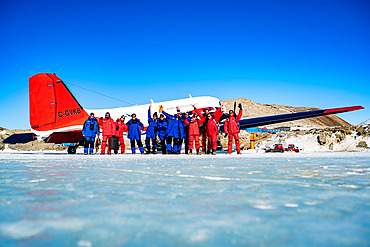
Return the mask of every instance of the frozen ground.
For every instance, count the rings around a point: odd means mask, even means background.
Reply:
[[[342,153],[301,153],[267,154],[263,153],[236,155],[198,156],[126,155],[98,156],[70,155],[55,152],[11,153],[2,152],[0,156],[0,246],[370,246],[370,152]]]

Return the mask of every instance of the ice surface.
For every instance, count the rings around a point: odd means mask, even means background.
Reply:
[[[370,242],[370,152],[342,153],[285,153],[281,154],[247,153],[240,155],[193,156],[177,155],[138,155],[86,156],[52,152],[48,153],[36,152],[24,153],[0,153],[0,246],[233,246],[368,246]]]

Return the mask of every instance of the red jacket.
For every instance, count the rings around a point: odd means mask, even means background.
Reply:
[[[239,110],[239,114],[235,117],[235,113],[234,116],[229,116],[225,122],[224,127],[224,129],[225,133],[234,134],[234,133],[238,133],[240,132],[239,128],[238,123],[242,116],[242,110]]]
[[[101,126],[102,130],[102,135],[110,136],[115,135],[116,129],[115,123],[113,119],[111,118],[108,119],[104,118],[102,119],[100,119],[99,124]]]
[[[189,136],[194,135],[200,136],[199,128],[204,122],[205,121],[205,117],[203,115],[199,114],[201,112],[197,109],[195,109],[195,110],[201,118],[200,120],[196,118],[191,118],[190,122],[186,119],[184,119],[184,123],[188,125],[189,125]]]
[[[217,136],[218,132],[218,128],[217,123],[215,119],[208,119],[207,126],[208,135],[214,135],[216,134]]]
[[[127,132],[128,131],[128,127],[124,122],[119,119],[117,119],[115,124],[116,126],[115,136],[119,137],[123,137],[123,132]]]
[[[191,118],[190,122],[186,119],[184,120],[185,124],[189,125],[189,136],[195,135],[199,136],[200,135],[199,128],[202,123],[203,125],[204,119],[203,117],[201,120],[200,120],[196,118]]]
[[[221,109],[221,107],[220,106],[213,114],[214,119],[213,117],[210,121],[210,119],[207,119],[207,128],[208,135],[212,135],[216,134],[217,136],[218,132],[218,128],[217,124],[222,114]]]

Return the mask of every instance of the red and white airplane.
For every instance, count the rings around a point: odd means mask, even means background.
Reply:
[[[82,137],[82,127],[90,112],[94,112],[96,117],[104,117],[106,112],[110,112],[111,116],[114,120],[123,115],[128,116],[135,112],[146,128],[149,104],[116,108],[112,109],[88,110],[83,108],[78,102],[61,79],[54,74],[48,73],[41,73],[30,77],[29,82],[30,125],[33,133],[32,136],[25,134],[15,134],[4,141],[4,143],[24,143],[34,139],[35,135],[49,143],[78,143]],[[310,111],[240,120],[239,124],[241,129],[307,118],[365,109],[361,106],[354,106],[338,108]],[[160,105],[168,114],[176,114],[176,105],[183,112],[193,111],[193,104],[199,109],[210,108],[212,112],[222,105],[218,98],[206,96],[200,97],[190,97],[189,98],[155,103],[151,102],[152,107],[151,109],[152,113],[159,112]],[[223,131],[223,126],[221,125],[219,130]]]
[[[30,121],[32,132],[41,138],[47,137],[46,142],[57,143],[73,143],[78,142],[81,138],[81,132],[84,122],[92,111],[96,117],[104,117],[106,112],[110,112],[112,119],[115,120],[123,115],[127,116],[131,116],[131,114],[136,113],[138,120],[139,118],[146,128],[148,124],[148,111],[149,105],[152,105],[151,112],[159,112],[160,105],[168,114],[174,114],[177,112],[176,107],[178,106],[182,112],[194,111],[193,104],[199,109],[210,108],[212,111],[221,106],[220,100],[214,97],[205,96],[203,97],[191,97],[183,99],[154,103],[152,100],[151,104],[138,105],[134,106],[109,109],[84,109],[78,102],[60,78],[58,78],[55,74],[41,73],[33,76],[29,79]]]

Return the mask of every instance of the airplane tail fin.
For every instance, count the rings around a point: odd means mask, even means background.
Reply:
[[[37,131],[48,131],[78,125],[82,125],[88,116],[86,112],[78,102],[60,78],[58,78],[55,74],[45,73],[40,73],[29,78],[29,94],[30,120],[31,128]]]

